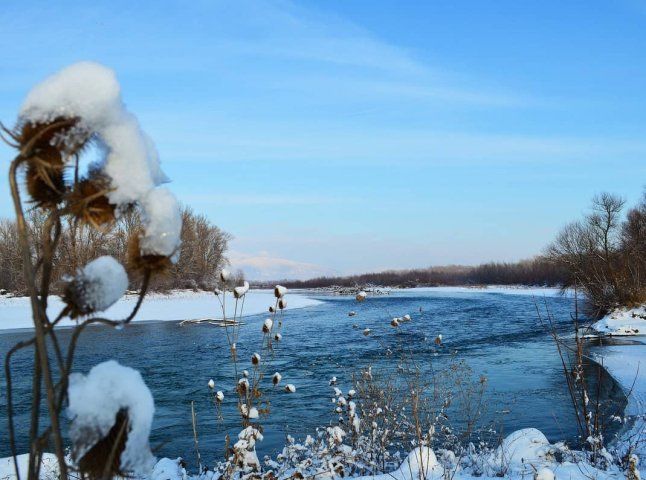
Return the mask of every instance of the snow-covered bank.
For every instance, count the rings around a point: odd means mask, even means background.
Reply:
[[[147,295],[134,321],[178,321],[190,319],[215,318],[222,318],[222,310],[217,297],[211,292],[174,291],[168,294],[155,293]],[[0,330],[33,328],[29,297],[0,297]],[[244,316],[266,313],[269,307],[274,305],[276,300],[272,290],[251,290],[244,296]],[[102,314],[105,318],[118,320],[126,317],[131,311],[137,300],[137,296],[127,295]],[[293,309],[316,305],[320,302],[303,294],[289,293],[287,297],[288,309]],[[48,302],[48,313],[52,319],[65,307],[59,297],[51,296]],[[232,318],[236,302],[232,295],[228,294],[225,300],[227,316]],[[76,323],[69,320],[63,320],[61,326],[72,326]],[[243,306],[239,300],[238,311]]]
[[[448,286],[426,287],[420,287],[408,289],[393,289],[392,292],[409,292],[413,293],[418,292],[460,293],[472,293],[476,292],[483,293],[489,293],[513,295],[526,295],[543,297],[544,296],[557,296],[561,294],[561,290],[556,287],[531,287],[519,285],[487,285],[485,286]]]

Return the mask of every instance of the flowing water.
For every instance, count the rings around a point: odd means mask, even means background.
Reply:
[[[561,334],[566,335],[572,330],[570,316],[574,307],[572,298],[491,293],[476,290],[463,292],[410,290],[369,298],[359,305],[349,297],[320,296],[321,305],[286,312],[283,318],[283,340],[275,347],[275,355],[267,374],[264,400],[271,402],[271,413],[261,418],[266,437],[259,447],[260,453],[271,454],[280,449],[287,434],[297,437],[315,433],[316,428],[336,423],[329,380],[334,375],[344,393],[351,388],[352,376],[371,364],[374,372],[393,372],[402,351],[422,367],[426,381],[440,375],[461,359],[471,368],[472,376],[463,368],[455,370],[452,381],[477,381],[481,375],[486,377],[486,405],[480,419],[483,424],[494,423],[498,435],[526,427],[538,427],[551,441],[564,440],[576,443],[577,430],[560,360],[553,342],[538,317],[536,308],[549,309]],[[87,330],[80,342],[75,360],[75,372],[87,372],[91,366],[111,358],[139,370],[154,395],[156,406],[151,442],[157,456],[184,457],[192,464],[195,458],[191,420],[191,401],[195,402],[199,440],[203,461],[209,463],[222,457],[226,432],[234,438],[240,429],[239,420],[234,413],[236,399],[228,346],[224,329],[206,325],[179,326],[176,322],[134,323],[122,330],[96,326]],[[15,355],[12,365],[19,452],[27,451],[29,394],[31,386],[31,365],[29,353]],[[258,349],[262,337],[261,328],[266,314],[245,318],[238,343],[242,368],[251,370],[250,355]],[[0,457],[10,455],[6,428],[6,394],[3,387],[0,402]],[[223,390],[226,396],[223,408],[224,421],[218,421],[212,393],[207,386],[208,379],[214,379],[217,390]],[[0,353],[5,353],[15,342],[28,337],[29,331],[0,333]],[[621,411],[623,399],[613,382],[605,381],[603,396],[612,400],[615,411]],[[279,370],[283,378],[281,385],[293,383],[297,392],[289,395],[281,388],[271,388],[270,375]],[[397,329],[390,326],[390,318],[410,314],[413,319]],[[64,344],[69,338],[70,330],[59,334]],[[439,347],[433,340],[442,333],[442,343]],[[371,328],[370,336],[362,335],[365,328]]]

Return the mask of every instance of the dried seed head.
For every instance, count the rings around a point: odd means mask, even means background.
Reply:
[[[249,389],[249,383],[247,379],[243,378],[239,380],[237,388],[239,394],[244,396]]]
[[[363,330],[363,335],[365,336],[369,336],[371,332],[371,329],[367,328]]]
[[[397,327],[399,327],[399,320],[397,318],[393,318],[390,323],[391,325],[392,326],[396,328]]]
[[[249,371],[245,369],[242,373],[244,378],[248,378],[249,376]]]
[[[242,298],[247,292],[248,291],[250,286],[248,282],[246,281],[245,280],[242,286],[235,287],[233,291],[234,295],[235,298],[238,299]]]
[[[222,269],[220,273],[220,278],[222,282],[227,282],[230,278],[230,272],[226,269]]]
[[[333,386],[336,385],[337,381],[337,377],[335,376],[333,376],[329,381],[329,385]]]
[[[287,303],[285,299],[284,298],[280,298],[279,302],[278,300],[278,305],[279,309],[283,310],[287,307]]]
[[[407,315],[404,315],[403,320],[408,321],[412,320],[411,319],[411,316],[409,314],[405,314]]]
[[[86,478],[97,479],[105,477],[106,469],[110,478],[115,477],[126,477],[127,475],[121,468],[121,456],[125,449],[131,427],[127,409],[122,409],[117,412],[115,422],[107,434],[86,451],[78,461],[79,470]],[[83,438],[78,438],[74,440],[73,451],[79,451],[85,448]]]
[[[293,393],[296,391],[296,387],[292,384],[287,384],[285,388],[285,391],[289,393]]]
[[[280,373],[276,372],[272,377],[272,382],[274,386],[281,382],[282,376]]]
[[[278,342],[280,342],[282,339],[282,335],[280,333],[276,333],[274,336],[274,340]]]
[[[167,272],[172,265],[171,257],[166,256],[145,254],[147,255],[142,255],[140,245],[141,232],[136,232],[131,234],[128,245],[128,266],[130,271],[142,272],[149,271],[155,274],[159,274]]]
[[[79,269],[75,277],[69,279],[65,285],[62,299],[70,311],[70,318],[75,318],[106,310],[124,294],[128,285],[128,278],[125,270],[119,262],[110,256],[102,256],[88,263],[83,269]]]
[[[214,389],[215,385],[215,383],[213,379],[211,379],[208,381],[208,385],[209,389]]]
[[[271,330],[273,326],[273,321],[269,318],[264,321],[262,329],[263,333],[267,334],[270,333]]]
[[[254,353],[251,358],[252,363],[254,366],[258,366],[260,362],[261,358],[261,357],[258,353]]]
[[[435,338],[434,343],[437,345],[441,345],[442,343],[442,335],[440,334]]]
[[[273,306],[269,306],[269,311],[270,313],[274,313],[275,311],[274,307]]]
[[[65,164],[68,158],[80,152],[87,142],[89,134],[78,126],[78,119],[72,118],[58,117],[48,122],[27,122],[18,127],[18,132],[15,136],[24,159],[27,165],[26,176],[27,191],[32,201],[40,208],[52,208],[63,201],[63,197],[66,189],[64,174]]]
[[[365,300],[367,295],[365,291],[360,291],[356,296],[356,301],[360,303],[364,301]]]
[[[274,294],[276,298],[282,298],[287,292],[287,288],[283,286],[280,285],[276,285],[274,289]]]
[[[70,210],[72,215],[83,223],[90,225],[96,228],[115,221],[115,205],[111,204],[108,199],[107,194],[110,190],[110,183],[108,178],[99,174],[94,174],[92,177],[84,179],[77,183],[67,197]]]

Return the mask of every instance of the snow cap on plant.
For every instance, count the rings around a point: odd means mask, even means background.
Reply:
[[[371,329],[369,328],[367,328],[363,330],[363,335],[365,336],[369,336],[371,332]]]
[[[224,399],[224,395],[222,391],[217,391],[216,394],[215,399],[216,397],[217,402],[221,403]]]
[[[280,298],[278,302],[278,306],[280,310],[284,310],[287,306],[287,302],[284,298]]]
[[[360,291],[356,296],[356,301],[360,303],[364,301],[365,300],[367,295],[365,291]]]
[[[211,379],[208,381],[208,385],[209,389],[214,389],[215,385],[215,383],[213,379]]]
[[[442,334],[438,334],[440,335],[437,335],[434,341],[435,344],[437,345],[441,345],[442,343]]]
[[[249,371],[245,369],[242,373],[244,378],[248,378],[249,376]]]
[[[282,335],[280,333],[276,333],[274,336],[275,341],[280,342],[282,339]]]
[[[403,316],[403,318],[405,321],[409,321],[411,320],[411,316],[408,314],[407,314]]]
[[[257,353],[254,353],[251,358],[251,361],[254,366],[258,366],[261,360],[261,356]]]
[[[67,281],[62,298],[70,310],[70,317],[74,318],[105,310],[115,303],[126,291],[128,284],[128,279],[125,269],[117,260],[110,256],[103,256],[95,259],[79,270],[75,276]]]
[[[279,372],[276,372],[272,377],[272,382],[274,386],[281,382],[282,376]]]
[[[274,307],[273,306],[269,306],[269,311],[270,313],[274,313],[275,311]]]
[[[393,318],[390,323],[391,326],[395,327],[399,327],[400,323],[398,318]]]
[[[262,329],[263,333],[267,334],[270,333],[271,330],[273,326],[273,322],[272,319],[269,318],[264,321]]]
[[[230,279],[230,272],[226,269],[222,269],[220,272],[220,277],[221,281],[225,283],[226,282]]]
[[[112,360],[97,365],[91,369],[87,376],[80,374],[71,374],[68,391],[69,404],[68,414],[71,419],[70,433],[73,449],[73,456],[78,463],[81,472],[94,478],[102,478],[107,461],[112,458],[114,462],[109,465],[109,474],[122,476],[125,472],[144,473],[149,472],[154,462],[154,458],[150,450],[148,441],[154,410],[153,398],[138,371],[121,365]]]
[[[293,393],[296,391],[296,387],[292,384],[287,384],[285,388],[285,391],[289,393]]]
[[[287,292],[287,288],[283,286],[280,285],[276,285],[274,289],[274,294],[276,298],[282,298]]]
[[[234,295],[235,298],[238,299],[242,298],[248,291],[250,287],[249,283],[245,280],[242,286],[235,287],[233,291]]]

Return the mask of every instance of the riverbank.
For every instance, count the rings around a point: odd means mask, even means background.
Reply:
[[[212,292],[184,290],[178,290],[167,293],[152,293],[147,295],[133,322],[158,321],[175,321],[205,319],[222,319],[222,310],[219,300]],[[1,296],[0,301],[0,310],[2,314],[0,321],[0,330],[29,329],[33,328],[30,300],[28,297],[15,297]],[[244,298],[244,305],[241,300],[237,304],[238,313],[243,307],[243,317],[268,312],[270,306],[274,306],[276,300],[272,290],[251,290]],[[127,317],[134,307],[138,298],[137,295],[126,295],[101,315],[105,318],[117,320]],[[305,294],[290,292],[287,298],[289,310],[317,305],[321,302]],[[64,305],[59,296],[50,296],[48,300],[48,314],[52,319],[63,309]],[[228,318],[232,318],[236,307],[236,301],[231,294],[227,294],[224,301]],[[66,319],[60,323],[60,327],[73,327],[76,322]]]

